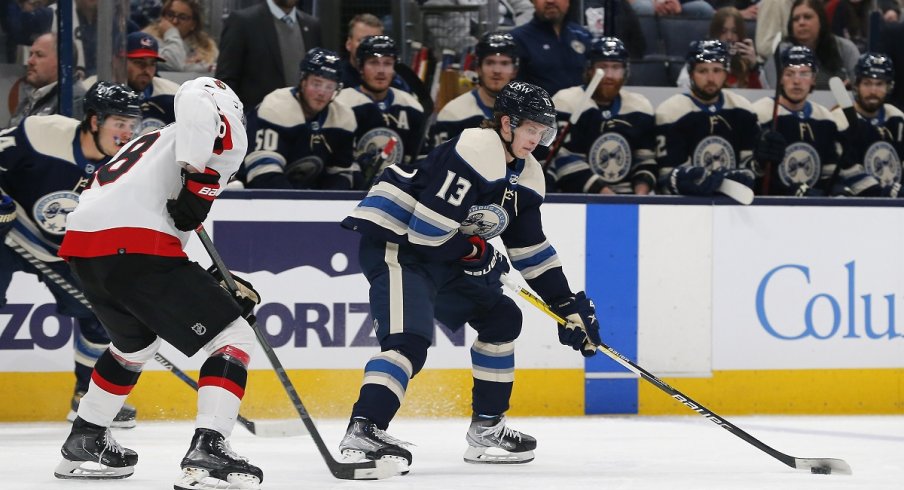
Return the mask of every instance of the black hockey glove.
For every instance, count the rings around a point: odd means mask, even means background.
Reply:
[[[755,178],[753,171],[748,169],[730,169],[722,171],[725,179],[732,180],[753,189]]]
[[[229,273],[237,285],[237,291],[233,295],[236,301],[242,309],[242,316],[252,322],[251,318],[252,316],[254,307],[261,302],[260,296],[251,283],[232,273]],[[219,269],[214,264],[207,271],[218,281],[221,286],[229,292],[229,289],[225,280]]]
[[[788,144],[785,138],[778,131],[766,130],[761,133],[754,151],[754,158],[760,166],[766,163],[779,163],[783,161]]]
[[[205,173],[191,173],[183,169],[182,174],[183,187],[176,199],[167,200],[167,209],[173,219],[176,229],[183,231],[192,231],[202,224],[210,211],[213,201],[220,192],[219,175],[211,169],[207,169]]]
[[[672,170],[669,179],[669,186],[672,193],[676,194],[698,196],[711,196],[718,188],[721,184],[724,178],[723,172],[712,172],[702,167],[677,167]]]
[[[0,198],[0,238],[3,238],[12,228],[16,219],[16,206],[13,200],[9,197],[3,194]]]
[[[570,346],[575,350],[579,350],[584,357],[592,357],[596,351],[593,347],[601,344],[598,321],[596,317],[595,307],[593,303],[582,291],[573,296],[554,301],[549,305],[552,311],[567,321],[566,325],[558,324],[558,334],[560,343]],[[584,346],[588,341],[594,346]]]
[[[474,277],[483,279],[488,284],[493,284],[498,283],[501,275],[510,271],[510,267],[506,257],[494,248],[493,246],[478,235],[473,235],[468,238],[469,242],[475,247],[475,252],[468,256],[459,260],[465,274]]]

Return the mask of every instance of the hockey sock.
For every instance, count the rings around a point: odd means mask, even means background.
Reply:
[[[474,413],[493,415],[501,414],[508,410],[514,379],[514,342],[489,343],[476,340],[471,348],[472,370],[474,381],[472,393],[472,405]]]
[[[79,404],[78,415],[81,419],[93,424],[104,427],[110,426],[140,376],[143,363],[132,363],[122,358],[118,358],[113,352],[111,347],[104,351],[95,364],[87,392],[82,398]]]
[[[413,369],[411,361],[405,356],[396,350],[388,350],[376,355],[366,364],[364,378],[359,397],[353,408],[352,417],[365,417],[375,423],[378,428],[385,430],[400,407],[410,379],[413,375]]]
[[[247,366],[250,361],[250,357],[248,353],[234,346],[226,346],[213,354],[203,364],[200,372],[198,396],[198,412],[196,420],[196,428],[205,428],[215,430],[227,438],[231,435],[244,393],[247,382]]]

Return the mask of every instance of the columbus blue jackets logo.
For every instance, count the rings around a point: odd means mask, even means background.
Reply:
[[[895,183],[901,182],[902,172],[901,162],[899,156],[893,146],[887,142],[883,141],[879,141],[872,144],[867,150],[864,159],[864,165],[867,173],[877,179],[883,188],[889,187]]]
[[[796,142],[789,145],[786,150],[784,159],[778,169],[778,174],[781,181],[784,185],[790,187],[805,183],[812,188],[818,181],[821,167],[818,153],[813,146],[804,142]]]
[[[593,172],[608,183],[617,183],[626,178],[631,167],[631,156],[630,147],[627,141],[621,134],[608,131],[595,140],[588,153],[589,164]]]
[[[401,138],[398,133],[391,129],[383,127],[379,127],[368,131],[358,140],[355,153],[355,157],[363,169],[377,163],[383,167],[401,163],[404,155],[404,146]],[[397,141],[385,162],[380,162],[378,158],[391,137],[395,137]]]
[[[735,169],[736,163],[734,151],[730,143],[724,138],[720,136],[712,135],[701,140],[697,145],[694,152],[692,162],[693,166],[703,167],[710,170],[729,169]]]
[[[65,234],[66,228],[66,221],[68,214],[74,211],[78,201],[78,195],[71,191],[60,191],[48,194],[37,200],[34,205],[33,210],[33,214],[35,221],[42,230],[48,234],[61,236]]]
[[[488,240],[499,235],[506,229],[509,219],[507,212],[501,206],[494,204],[488,205],[478,205],[472,206],[469,210],[468,216],[461,224],[459,230],[462,234],[469,236],[476,235]]]
[[[167,123],[158,118],[148,117],[148,118],[142,118],[139,128],[138,134],[141,135],[151,132],[166,126]]]

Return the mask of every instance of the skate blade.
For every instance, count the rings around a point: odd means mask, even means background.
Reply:
[[[463,458],[465,462],[475,464],[522,464],[530,462],[534,459],[534,452],[531,450],[518,453],[511,453],[500,448],[476,447],[470,446],[466,451]]]
[[[211,476],[206,469],[187,467],[183,469],[183,474],[174,484],[174,490],[195,490],[199,489],[224,490],[242,489],[243,490],[259,490],[260,486],[260,481],[256,476],[243,473],[230,473],[225,481]]]
[[[406,475],[409,473],[409,464],[407,459],[399,456],[384,455],[377,461],[377,470],[382,474],[387,473],[389,469],[394,468],[395,470],[390,476],[397,474]],[[363,451],[351,449],[346,449],[341,451],[343,462],[350,463],[357,463],[375,460],[367,457]],[[387,465],[380,465],[381,461]]]
[[[134,467],[130,466],[126,467],[110,467],[96,462],[88,461],[70,461],[64,458],[57,466],[54,471],[54,476],[61,479],[94,479],[98,480],[107,479],[122,479],[131,476],[134,472]]]

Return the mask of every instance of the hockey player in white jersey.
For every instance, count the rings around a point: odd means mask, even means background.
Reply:
[[[465,436],[467,447],[463,459],[470,463],[525,463],[533,460],[537,439],[508,427],[505,418],[514,381],[514,343],[522,328],[522,313],[512,298],[503,294],[500,276],[510,270],[508,260],[486,240],[500,236],[513,265],[557,314],[570,320],[568,328],[559,326],[559,341],[589,356],[595,352],[585,347],[585,342],[600,344],[599,327],[593,302],[583,292],[573,293],[558,257],[543,231],[540,208],[546,191],[543,170],[531,153],[540,144],[548,146],[555,137],[555,108],[543,88],[515,80],[502,89],[494,104],[494,119],[436,147],[415,170],[409,172],[397,164],[388,168],[342,226],[361,233],[359,259],[370,286],[371,312],[381,349],[365,366],[364,380],[339,452],[351,460],[394,460],[407,473],[413,454],[385,431],[400,407],[410,380],[423,368],[434,334],[434,318],[455,329],[468,322],[479,334],[471,349],[473,380],[471,424]]]
[[[574,112],[581,114],[551,165],[556,178],[556,186],[561,192],[603,194],[633,194],[644,195],[655,189],[657,168],[653,150],[655,127],[652,105],[644,95],[622,89],[628,75],[628,52],[621,40],[613,37],[604,37],[593,40],[588,55],[588,68],[585,74],[585,83],[589,83],[596,69],[603,69],[604,76],[589,100],[581,106],[586,85],[567,88],[552,96],[560,121],[568,121]]]
[[[215,198],[238,168],[247,149],[241,102],[230,88],[218,79],[203,77],[182,84],[175,98],[176,122],[131,141],[93,176],[75,211],[69,215],[68,228],[59,252],[83,283],[85,293],[113,342],[96,363],[88,393],[82,399],[72,430],[61,449],[63,457],[54,474],[60,478],[122,479],[131,475],[138,460],[137,452],[119,445],[107,428],[138,379],[144,365],[153,357],[164,339],[189,357],[203,349],[208,357],[200,368],[196,430],[181,464],[183,474],[174,485],[176,489],[223,488],[257,488],[263,477],[262,471],[231,450],[227,440],[232,430],[245,389],[248,365],[256,337],[246,318],[260,299],[249,284],[243,282],[242,294],[233,297],[214,276],[187,258],[184,250],[191,232],[204,221]]]
[[[137,133],[141,117],[137,95],[126,87],[109,82],[98,82],[89,88],[84,99],[84,119],[80,121],[58,115],[26,117],[19,125],[0,132],[0,187],[9,197],[4,196],[8,216],[19,216],[13,220],[0,220],[10,232],[9,239],[43,263],[43,267],[61,276],[66,282],[77,287],[79,283],[68,267],[57,255],[66,227],[66,217],[78,203],[79,193],[89,177]],[[75,387],[67,420],[74,420],[81,398],[87,390],[95,362],[109,344],[109,338],[95,315],[69,291],[49,278],[10,245],[0,243],[0,305],[6,305],[6,294],[14,273],[20,271],[39,276],[55,298],[58,313],[75,318],[77,326],[74,330],[75,364]],[[136,409],[125,403],[114,419],[113,426],[123,428],[134,427],[136,423]]]
[[[464,129],[479,127],[484,120],[492,119],[492,112],[497,94],[517,75],[518,61],[517,46],[511,34],[503,32],[487,32],[475,46],[475,52],[477,64],[478,86],[448,102],[437,115],[435,124],[431,129],[432,138],[435,145],[460,135]]]

